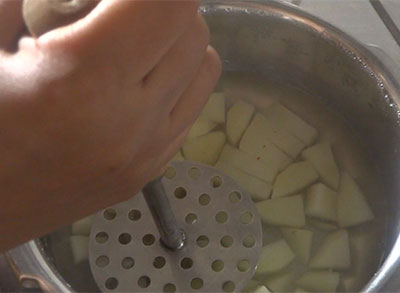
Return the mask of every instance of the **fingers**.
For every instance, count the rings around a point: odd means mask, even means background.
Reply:
[[[157,64],[188,26],[195,18],[198,6],[198,0],[192,0],[188,1],[180,0],[167,1],[161,0],[150,1],[138,0],[102,0],[88,16],[72,25],[55,30],[42,36],[38,41],[42,46],[61,46],[63,50],[68,49],[79,56],[98,58],[109,60],[120,70],[125,68],[127,72],[144,72],[143,78]],[[135,70],[131,70],[134,64]]]
[[[180,133],[187,125],[191,125],[195,120],[208,100],[208,98],[215,86],[221,73],[221,65],[219,57],[214,48],[208,47],[205,57],[196,77],[175,106],[171,114],[171,129],[176,133]]]
[[[145,79],[144,86],[155,96],[160,96],[165,100],[170,111],[174,106],[177,100],[182,94],[196,75],[203,60],[209,41],[209,33],[208,28],[202,16],[197,15],[197,19],[193,23],[177,41],[160,62]]]
[[[0,0],[0,49],[6,50],[10,50],[16,45],[19,35],[24,28],[21,9],[22,5],[22,0]]]

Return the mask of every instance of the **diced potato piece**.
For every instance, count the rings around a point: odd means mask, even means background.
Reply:
[[[94,220],[95,215],[90,215],[73,223],[71,228],[72,232],[71,231],[72,235],[78,235],[89,236],[90,234],[91,227]]]
[[[281,228],[282,235],[286,240],[293,252],[295,253],[297,260],[304,264],[307,264],[310,256],[312,241],[313,232],[308,230],[288,228]]]
[[[277,176],[276,180],[273,186],[272,198],[287,196],[298,192],[310,185],[318,179],[318,175],[311,164],[307,161],[295,163],[291,165]]]
[[[336,192],[325,185],[321,183],[317,183],[309,188],[306,195],[305,206],[305,212],[307,216],[318,218],[324,220],[333,221],[337,221],[337,199],[338,197]]]
[[[187,136],[187,139],[189,139],[204,135],[208,133],[214,129],[216,127],[217,123],[213,121],[206,116],[204,115],[200,115],[192,126]]]
[[[265,286],[261,285],[262,286],[258,286],[254,291],[254,293],[270,293],[270,292]]]
[[[262,162],[274,169],[282,170],[286,168],[290,163],[292,159],[274,145],[263,133],[262,129],[257,129],[255,124],[250,124],[250,125],[245,132],[240,142],[239,147],[241,150],[254,156]]]
[[[223,149],[220,156],[219,160],[226,162],[240,169],[245,172],[258,178],[268,182],[272,182],[275,178],[277,174],[278,170],[277,168],[272,168],[251,155],[233,147],[230,145],[226,144]]]
[[[178,151],[171,160],[171,162],[176,161],[183,161],[184,159],[183,155],[182,155],[181,151]]]
[[[317,229],[324,231],[333,231],[338,229],[338,226],[333,223],[327,222],[317,219],[309,218],[308,220],[307,218],[307,223],[311,226]]]
[[[280,104],[279,103],[275,103],[266,109],[265,114],[267,119],[272,121],[276,124],[281,125],[284,129],[292,134],[302,141],[305,145],[310,145],[317,139],[318,133],[316,129],[311,126],[295,114]]]
[[[224,133],[220,131],[215,131],[202,136],[187,140],[182,146],[184,156],[186,159],[210,165],[214,165],[218,158],[220,154],[225,143],[226,138]]]
[[[311,258],[309,266],[314,269],[345,269],[349,268],[351,263],[348,232],[344,229],[332,232],[326,236],[320,246],[317,250],[314,256]]]
[[[296,288],[294,292],[295,293],[309,293],[309,291],[307,291],[301,288]]]
[[[251,195],[252,199],[256,201],[265,200],[269,198],[272,190],[272,185],[269,183],[259,179],[246,173],[224,161],[218,161],[215,165],[215,167],[234,179],[240,185]]]
[[[214,93],[210,95],[209,99],[202,112],[202,116],[203,115],[207,117],[211,120],[217,123],[224,123],[225,121],[225,98],[224,93]]]
[[[267,274],[274,273],[279,271],[285,267],[290,263],[291,263],[294,258],[294,254],[288,245],[285,240],[282,239],[267,245],[263,247],[257,267],[256,272],[257,275]]]
[[[306,145],[297,138],[288,132],[281,126],[272,122],[267,120],[261,113],[257,113],[252,121],[250,126],[258,131],[259,135],[263,135],[280,149],[288,155],[293,158],[297,157],[297,156]]]
[[[301,195],[266,200],[256,203],[256,206],[262,220],[266,224],[282,226],[295,227],[302,228],[305,224],[305,220],[303,200]]]
[[[241,290],[245,293],[248,293],[253,292],[261,285],[259,281],[254,280],[250,280],[243,290]]]
[[[256,108],[252,105],[242,101],[237,101],[229,110],[227,113],[226,131],[228,140],[231,144],[236,145],[239,141],[248,126],[250,122],[255,109]]]
[[[338,222],[339,226],[344,227],[348,227],[358,225],[371,220],[374,219],[374,215],[367,202],[362,192],[359,187],[353,179],[348,174],[344,172],[341,177],[338,195],[337,212],[338,218]]]
[[[85,236],[75,235],[71,236],[70,237],[70,244],[72,252],[73,260],[74,264],[78,264],[84,261],[88,260],[89,252],[89,247],[88,249],[89,241],[89,237]]]
[[[311,163],[319,174],[321,178],[323,183],[324,183],[335,190],[337,190],[339,182],[339,170],[336,163],[329,143],[321,143],[313,146],[303,151],[302,156],[303,158]]]
[[[264,283],[267,287],[267,288],[273,292],[290,292],[293,288],[293,281],[295,280],[296,276],[297,275],[292,272],[289,272],[285,273],[281,273],[266,277]]]
[[[328,271],[308,271],[299,278],[296,282],[297,285],[308,290],[316,292],[336,292],[340,279],[340,274],[336,272]]]

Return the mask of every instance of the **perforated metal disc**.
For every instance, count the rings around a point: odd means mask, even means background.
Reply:
[[[188,161],[172,163],[162,181],[179,226],[186,233],[186,242],[183,249],[176,251],[167,250],[159,241],[159,234],[145,200],[141,193],[127,201],[116,205],[97,214],[91,231],[89,246],[89,257],[92,273],[101,291],[180,292],[223,292],[240,291],[252,277],[257,264],[262,245],[262,234],[260,218],[250,197],[234,180],[211,167]]]

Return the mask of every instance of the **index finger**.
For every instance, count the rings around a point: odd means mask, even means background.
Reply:
[[[134,64],[136,72],[141,72],[145,75],[153,68],[183,32],[189,23],[195,20],[199,0],[102,0],[92,12],[83,19],[69,26],[58,29],[44,35],[38,40],[39,44],[54,46],[61,46],[79,57],[94,57],[109,58],[115,61],[120,68]]]

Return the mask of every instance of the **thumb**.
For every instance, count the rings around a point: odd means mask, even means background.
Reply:
[[[19,36],[24,29],[24,25],[22,15],[22,0],[0,0],[0,50],[4,50],[8,51],[14,49],[17,43]]]

